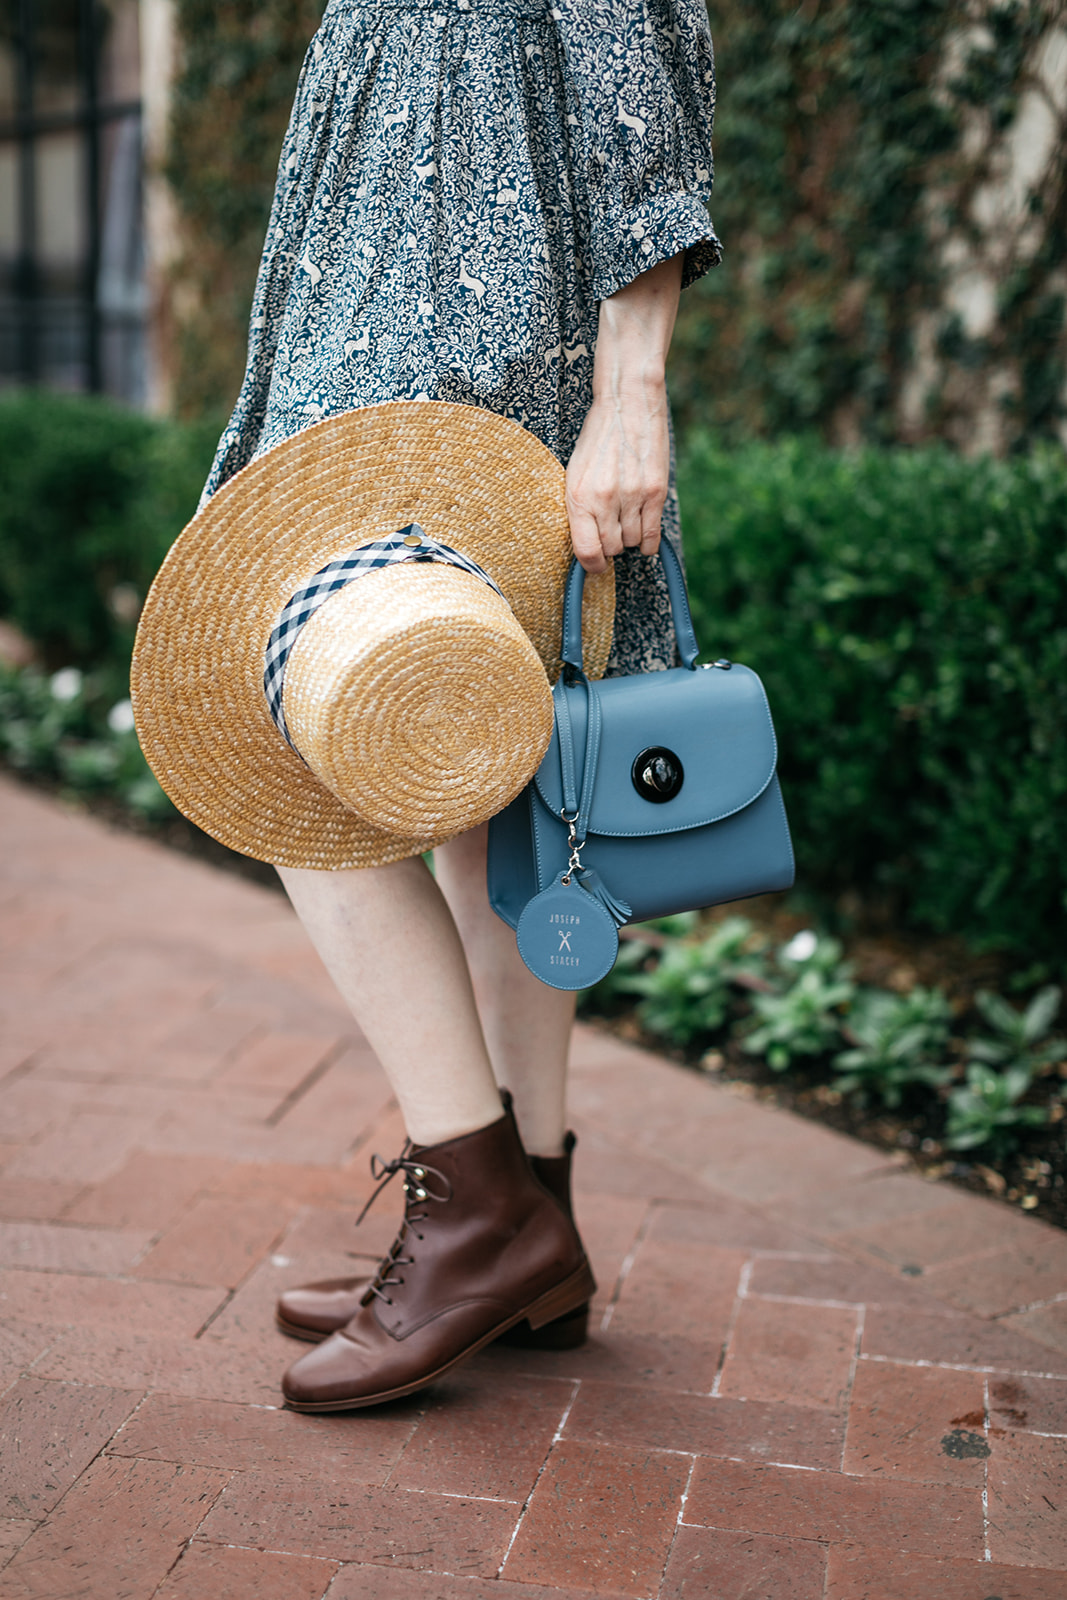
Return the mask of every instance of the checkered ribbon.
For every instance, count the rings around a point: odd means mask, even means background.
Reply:
[[[289,600],[269,638],[265,660],[264,689],[272,718],[289,745],[299,754],[287,728],[283,707],[284,676],[288,657],[306,623],[329,596],[368,572],[406,561],[446,563],[478,577],[497,593],[502,594],[498,586],[479,565],[459,552],[428,537],[416,523],[400,529],[394,534],[362,546],[349,555],[332,561],[311,577]]]

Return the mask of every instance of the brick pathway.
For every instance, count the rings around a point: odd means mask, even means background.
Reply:
[[[0,1055],[0,1427],[0,1593],[4,1600],[320,1600],[528,1600],[596,1594],[681,1600],[1064,1600],[1067,1580],[1067,1237],[1026,1216],[918,1179],[881,1154],[582,1029],[577,1040],[573,1095],[580,1217],[601,1285],[593,1343],[573,1355],[490,1350],[437,1391],[379,1411],[316,1419],[279,1410],[278,1373],[298,1348],[273,1330],[269,1309],[278,1286],[337,1269],[346,1249],[384,1247],[395,1225],[396,1195],[353,1236],[353,1203],[367,1192],[369,1151],[393,1153],[402,1135],[383,1080],[280,897],[104,828],[5,782],[0,785],[4,1022]]]

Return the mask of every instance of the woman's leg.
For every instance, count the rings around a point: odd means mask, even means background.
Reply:
[[[337,873],[285,870],[281,876],[303,923],[389,1076],[415,1148],[390,1165],[404,1176],[404,1222],[372,1282],[327,1285],[327,1310],[336,1311],[338,1297],[355,1296],[354,1314],[291,1366],[282,1381],[287,1402],[298,1410],[321,1412],[373,1405],[417,1390],[493,1340],[526,1322],[533,1331],[562,1322],[568,1346],[584,1337],[584,1310],[596,1286],[568,1211],[533,1174],[513,1119],[504,1113],[480,1025],[463,945],[445,898],[420,859],[383,868]],[[311,1286],[304,1293],[304,1313],[316,1299],[322,1307],[322,1286]]]
[[[282,882],[322,960],[381,1063],[399,1103],[408,1134],[415,1144],[433,1145],[487,1126],[501,1116],[500,1100],[480,1024],[463,947],[447,903],[424,862],[416,857],[384,867],[332,872],[278,868]]]
[[[549,988],[532,975],[521,960],[513,931],[490,909],[486,886],[487,824],[438,848],[434,853],[437,879],[449,905],[465,949],[484,1036],[499,1085],[511,1091],[524,1144],[531,1154],[552,1157],[562,1154],[565,1123],[565,1092],[568,1050],[574,1016],[575,994]]]

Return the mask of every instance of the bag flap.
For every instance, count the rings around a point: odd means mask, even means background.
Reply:
[[[769,784],[776,770],[777,746],[763,684],[749,668],[735,664],[729,669],[677,669],[599,681],[596,688],[602,707],[603,726],[589,832],[620,837],[677,832],[720,820],[750,805]],[[637,756],[649,749],[666,749],[678,759],[684,775],[680,790],[668,801],[649,801],[635,788],[632,775]],[[534,780],[542,802],[558,818],[563,804],[558,728]],[[554,694],[567,694],[574,735],[578,785],[582,781],[588,701],[583,685],[564,688],[560,680]]]

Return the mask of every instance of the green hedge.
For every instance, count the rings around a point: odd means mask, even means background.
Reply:
[[[1063,843],[1067,780],[1067,460],[1052,448],[1009,462],[966,460],[940,449],[836,453],[807,441],[724,449],[705,436],[690,435],[680,459],[680,485],[695,618],[705,654],[733,656],[758,670],[766,684],[780,739],[782,776],[796,844],[800,882],[825,888],[888,892],[899,914],[917,924],[1016,949],[1060,965],[1067,947],[1067,873]]]
[[[126,675],[138,608],[167,549],[196,506],[220,429],[217,421],[182,426],[158,422],[100,400],[30,390],[0,399],[0,615],[16,623],[41,649],[48,667],[112,668],[121,680]]]
[[[807,441],[725,447],[692,433],[680,451],[679,473],[694,612],[706,656],[729,655],[754,666],[767,685],[780,739],[781,767],[803,886],[887,897],[900,918],[1061,965],[1067,948],[1067,879],[1060,822],[1067,809],[1067,460],[1052,448],[1007,462],[965,460],[939,449],[837,453]],[[46,666],[111,671],[118,699],[132,641],[134,612],[169,544],[193,511],[219,427],[155,422],[102,402],[36,393],[0,400],[0,609],[44,648]]]

